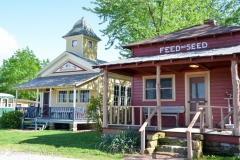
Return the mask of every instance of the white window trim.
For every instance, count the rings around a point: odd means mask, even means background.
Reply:
[[[89,91],[89,100],[90,102],[91,95],[91,90],[86,89],[83,89],[79,90],[79,103],[82,104],[88,104],[89,102],[81,102],[81,91],[85,91],[85,90]]]
[[[57,92],[56,95],[56,104],[73,104],[73,102],[69,102],[69,99],[70,91],[72,91],[75,89],[70,89],[71,88],[67,89],[57,89],[56,92]],[[91,90],[85,89],[76,89],[76,93],[77,91],[78,93],[76,97],[77,99],[76,104],[87,104],[90,102],[80,102],[80,98],[81,90],[88,90],[89,92],[89,100],[91,97]],[[67,91],[67,102],[59,102],[59,91]]]
[[[170,74],[166,75],[161,75],[160,79],[161,78],[172,78],[172,99],[161,99],[161,101],[176,101],[176,94],[175,79],[175,74]],[[143,94],[142,101],[147,101],[145,102],[153,101],[157,101],[157,99],[148,99],[144,98],[146,97],[146,80],[149,79],[156,79],[156,76],[144,76],[142,77],[143,81],[143,92],[142,90]]]
[[[128,88],[132,88],[131,87],[130,85],[126,85],[117,83],[112,86],[114,87],[115,85],[118,86],[119,86],[119,90],[118,101],[118,105],[115,106],[121,106],[121,88],[122,86],[125,87],[125,95],[124,102],[124,106],[125,106],[129,105],[127,103],[127,98],[128,98],[127,94]],[[114,88],[113,89],[113,106],[114,104]]]
[[[88,47],[89,48],[94,48],[93,47],[93,41],[89,40],[88,41],[88,45],[87,43]],[[91,47],[90,47],[90,43],[91,43]]]

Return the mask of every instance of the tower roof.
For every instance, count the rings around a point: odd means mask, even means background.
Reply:
[[[101,41],[101,39],[95,34],[90,25],[84,18],[83,16],[82,18],[75,23],[73,27],[67,34],[63,36],[63,38],[66,37],[77,35],[78,35],[82,34],[90,37],[95,39],[99,41]]]

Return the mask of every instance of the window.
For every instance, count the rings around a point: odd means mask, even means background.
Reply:
[[[161,76],[161,83],[160,81],[161,87],[161,99],[164,100],[175,100],[175,76],[173,75],[163,75],[165,76]],[[152,100],[156,100],[156,77],[143,77],[143,100],[145,101]]]
[[[131,104],[131,87],[128,87],[127,90],[127,105],[130,106]]]
[[[120,94],[119,89],[119,85],[114,85],[114,106],[118,106],[119,104],[119,92]]]
[[[69,102],[72,103],[73,103],[74,93],[74,91],[72,89],[69,93]],[[78,91],[76,91],[76,102],[78,102]]]
[[[59,91],[59,97],[58,102],[61,103],[66,103],[67,101],[67,91]]]
[[[80,103],[88,103],[89,102],[90,94],[89,90],[81,90],[80,93]]]
[[[116,106],[121,106],[130,105],[131,99],[131,88],[129,87],[127,87],[123,85],[115,84],[114,87],[114,98],[113,105]]]
[[[88,41],[88,46],[89,48],[93,48],[93,42],[92,41]]]

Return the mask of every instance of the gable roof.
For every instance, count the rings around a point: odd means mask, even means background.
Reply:
[[[90,73],[84,74],[68,75],[56,76],[42,77],[36,78],[30,81],[20,85],[14,87],[14,89],[24,89],[43,88],[57,87],[74,86],[78,86],[95,78],[101,75],[101,73],[99,72],[97,73]]]
[[[178,59],[191,58],[198,57],[196,58],[205,57],[218,56],[227,55],[231,55],[235,53],[240,53],[240,45],[236,45],[238,46],[228,47],[218,48],[214,49],[198,50],[191,51],[185,52],[181,52],[155,55],[146,56],[138,57],[132,57],[111,62],[103,64],[97,66],[93,66],[93,68],[96,68],[100,66],[104,67],[105,66],[125,64],[140,63],[156,61],[173,60]]]
[[[75,56],[78,58],[82,59],[92,64],[92,65],[96,65],[106,63],[107,61],[100,60],[98,59],[95,61],[91,59],[85,57],[73,52],[65,51],[66,52]]]
[[[240,26],[223,26],[209,25],[206,24],[202,25],[197,25],[187,28],[173,32],[168,34],[162,35],[157,37],[144,40],[137,42],[136,42],[123,46],[123,48],[129,48],[133,46],[149,44],[161,42],[186,39],[198,37],[202,37],[212,35],[228,33],[233,32],[240,31]]]
[[[101,41],[101,39],[95,34],[90,25],[83,17],[75,23],[73,27],[67,34],[63,36],[63,38],[66,37],[77,35],[78,35],[82,34],[90,37],[96,39],[96,40]]]
[[[108,63],[105,61],[97,59],[96,61],[89,59],[78,54],[73,52],[65,51],[52,61],[50,63],[37,73],[37,75],[39,75],[43,72],[53,64],[56,62],[67,53],[67,54],[72,55],[78,58],[79,59],[83,60],[87,62],[91,65],[97,65],[105,63]]]

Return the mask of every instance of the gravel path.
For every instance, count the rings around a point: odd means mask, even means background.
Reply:
[[[0,150],[0,160],[74,160],[76,159],[66,158],[57,157],[53,155],[42,155],[45,153],[41,153],[43,154],[41,155],[30,153],[23,152],[11,151],[6,151]]]

